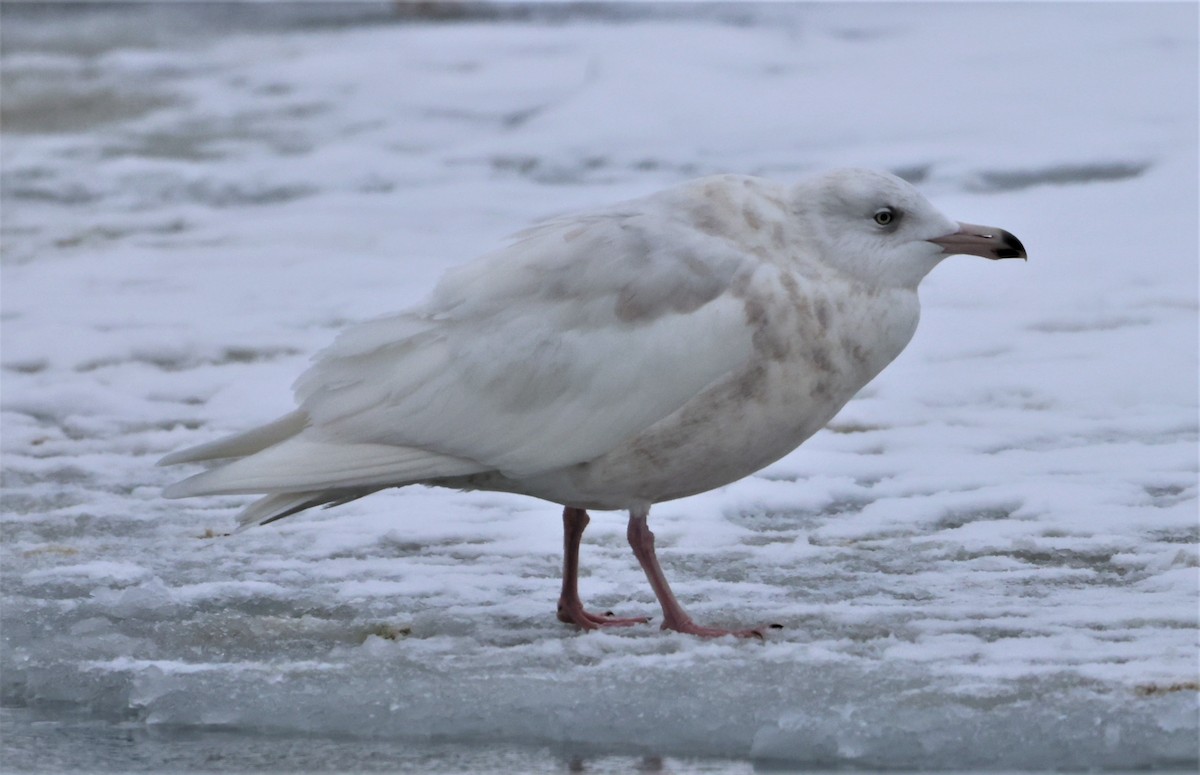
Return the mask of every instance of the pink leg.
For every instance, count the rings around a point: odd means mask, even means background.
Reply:
[[[654,536],[647,525],[648,508],[631,510],[627,533],[629,542],[655,593],[664,613],[662,628],[705,637],[718,637],[727,635],[764,638],[761,630],[730,630],[697,626],[690,618],[675,598],[657,560],[654,545]]]
[[[564,566],[562,591],[558,605],[557,614],[559,620],[568,623],[572,623],[585,629],[594,629],[607,626],[627,626],[649,622],[647,617],[627,618],[615,618],[611,612],[601,615],[592,614],[584,609],[578,591],[579,547],[583,533],[590,520],[585,510],[565,506],[563,514],[564,532]]]

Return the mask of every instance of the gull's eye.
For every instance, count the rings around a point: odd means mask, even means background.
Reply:
[[[880,226],[892,226],[899,218],[899,213],[891,207],[885,207],[876,211],[873,216],[874,222]]]

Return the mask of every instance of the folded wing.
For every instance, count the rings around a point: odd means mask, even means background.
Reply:
[[[385,487],[493,470],[515,479],[595,459],[681,407],[710,384],[746,364],[753,351],[745,304],[732,290],[746,285],[759,264],[727,241],[704,233],[643,201],[641,206],[551,222],[521,234],[513,245],[447,275],[427,304],[409,312],[355,326],[344,332],[296,383],[298,410],[262,428],[166,457],[164,464],[236,457],[233,461],[168,488],[169,496],[248,492],[271,494],[254,507],[267,518]]]
[[[683,405],[715,380],[746,363],[753,351],[744,302],[728,292],[734,283],[752,273],[755,265],[724,243],[681,227],[674,240],[661,223],[650,229],[643,215],[612,215],[606,218],[554,223],[533,232],[513,246],[447,276],[427,308],[351,329],[334,343],[296,384],[300,407],[329,440],[409,446],[469,460],[516,478],[595,459]]]

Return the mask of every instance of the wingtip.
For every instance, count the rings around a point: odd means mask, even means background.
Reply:
[[[162,489],[162,497],[169,499],[177,499],[187,497],[193,494],[187,486],[189,480],[184,480],[170,484]]]
[[[205,471],[170,484],[163,488],[162,495],[168,499],[177,499],[210,494],[219,494],[211,489],[212,471]]]
[[[163,467],[175,465],[184,462],[185,455],[184,454],[185,450],[177,450],[160,458],[156,463],[156,467]]]

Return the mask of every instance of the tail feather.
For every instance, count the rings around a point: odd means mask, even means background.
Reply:
[[[237,517],[239,525],[237,532],[259,525],[265,525],[315,507],[323,505],[327,508],[343,504],[375,492],[377,488],[365,489],[316,491],[291,493],[280,493],[266,496],[255,501],[240,512]]]
[[[253,502],[238,514],[239,532],[252,526],[266,524],[320,504],[321,500],[321,492],[300,492],[268,495]]]

